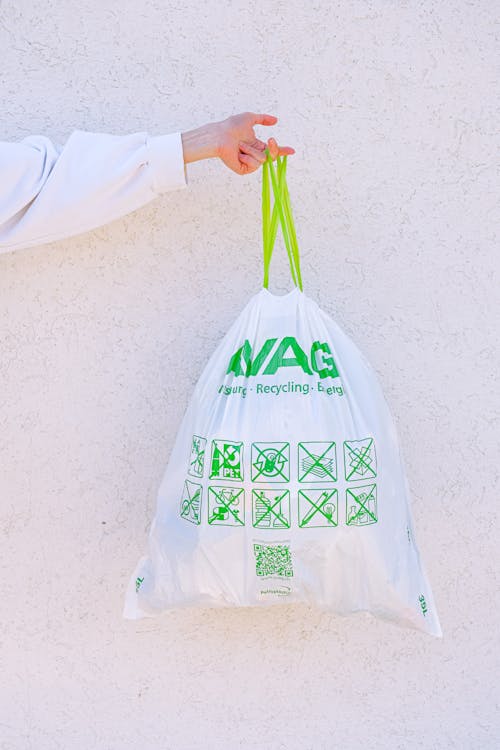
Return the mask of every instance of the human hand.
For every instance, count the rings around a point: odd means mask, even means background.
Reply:
[[[229,117],[217,124],[218,128],[218,140],[217,155],[227,166],[238,174],[244,175],[256,171],[266,159],[265,149],[268,148],[272,159],[275,160],[278,155],[290,155],[296,152],[293,148],[285,146],[279,147],[274,137],[269,138],[267,143],[256,137],[253,129],[255,125],[261,125],[268,126],[276,124],[279,118],[268,114],[257,114],[250,111]]]
[[[274,137],[269,138],[267,143],[257,138],[253,129],[255,125],[263,125],[268,126],[276,124],[278,118],[272,115],[249,112],[245,112],[240,114],[229,117],[222,121],[210,123],[193,130],[181,133],[185,164],[207,158],[218,157],[231,169],[241,175],[248,174],[256,170],[266,159],[265,149],[267,147],[273,160],[279,155],[289,155],[296,152],[292,147],[279,147]]]

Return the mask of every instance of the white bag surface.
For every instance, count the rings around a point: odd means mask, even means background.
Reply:
[[[205,366],[184,416],[158,492],[156,512],[150,528],[147,554],[140,558],[127,587],[123,615],[127,619],[147,618],[174,607],[265,606],[299,602],[344,615],[361,611],[440,637],[442,633],[432,592],[416,544],[408,487],[394,422],[373,368],[341,328],[297,287],[282,297],[262,288],[249,301]]]
[[[149,533],[149,554],[141,558],[127,588],[124,616],[135,620],[177,606],[250,606],[302,602],[343,614],[361,610],[441,637],[441,630],[432,593],[416,545],[407,484],[394,423],[374,370],[337,324],[297,287],[285,296],[275,296],[265,289],[253,296],[211,357],[198,382],[180,428],[158,493],[156,514]],[[249,360],[255,374],[245,375]]]

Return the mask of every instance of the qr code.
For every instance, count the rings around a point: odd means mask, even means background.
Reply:
[[[289,545],[267,544],[253,544],[256,563],[256,574],[259,576],[265,576],[276,575],[289,577],[293,575],[291,554]]]

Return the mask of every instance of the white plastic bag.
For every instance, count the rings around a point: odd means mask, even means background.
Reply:
[[[286,183],[286,157],[277,160],[277,174],[270,158],[263,166],[263,197],[265,286],[252,297],[206,364],[185,414],[158,493],[156,514],[150,528],[148,553],[139,560],[127,587],[123,617],[130,619],[152,616],[175,606],[258,606],[300,602],[345,615],[359,610],[440,637],[442,633],[431,589],[416,546],[407,484],[394,423],[373,368],[337,324],[303,293],[296,241]],[[278,216],[281,222],[296,287],[285,296],[273,296],[266,287]],[[273,180],[275,211],[269,219],[269,173]]]

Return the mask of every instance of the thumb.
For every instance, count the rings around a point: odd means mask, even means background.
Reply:
[[[278,121],[278,117],[268,114],[260,114],[252,113],[253,118],[252,123],[254,125],[264,125],[269,126],[274,125]]]

